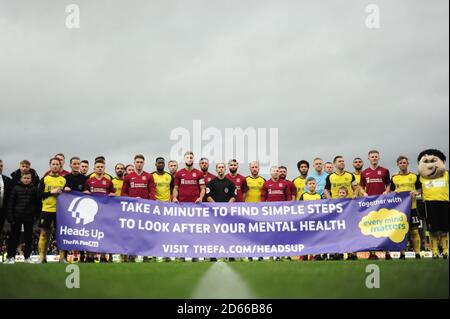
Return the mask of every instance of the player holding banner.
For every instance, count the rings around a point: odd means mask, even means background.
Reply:
[[[125,196],[129,197],[146,199],[155,200],[155,185],[153,176],[149,173],[144,171],[145,157],[141,154],[137,154],[134,158],[134,172],[127,174],[124,178],[121,194],[121,196]],[[144,257],[144,261],[148,261],[147,257]],[[130,260],[134,260],[131,257]]]
[[[66,180],[66,184],[63,192],[70,192],[74,191],[83,192],[85,188],[85,184],[88,178],[88,177],[81,173],[81,161],[79,157],[72,157],[70,160],[71,173],[64,176]],[[85,255],[82,250],[80,253],[80,257],[79,261],[84,263]],[[75,256],[79,253],[74,252]],[[74,261],[77,261],[76,257],[75,258]]]
[[[416,259],[420,259],[421,237],[420,239],[419,228],[421,222],[418,215],[417,207],[417,203],[416,196],[420,193],[416,191],[417,175],[413,173],[409,172],[408,168],[409,162],[407,157],[403,156],[399,156],[397,160],[397,165],[399,168],[399,172],[391,177],[391,182],[390,187],[391,191],[399,192],[403,192],[407,191],[410,192],[412,199],[412,204],[410,218],[410,238],[412,242],[413,248],[416,255]],[[402,251],[400,259],[405,259],[405,255]]]
[[[56,158],[52,158],[49,162],[50,168],[49,174],[42,179],[39,184],[39,189],[40,197],[42,200],[42,211],[39,224],[41,230],[38,244],[40,261],[38,263],[47,263],[46,259],[48,247],[50,240],[51,231],[53,227],[56,227],[56,211],[57,197],[62,193],[66,183],[66,179],[62,176],[60,176],[61,166],[60,160]],[[61,252],[61,262],[66,262],[64,252]]]
[[[205,195],[206,189],[203,172],[193,167],[194,161],[194,155],[192,151],[189,151],[184,154],[185,167],[177,172],[175,175],[173,195],[173,202],[201,203],[203,200]],[[192,261],[197,261],[197,258],[193,258]],[[180,258],[181,262],[185,260],[184,258]]]
[[[284,201],[288,201],[292,200],[291,187],[284,181],[279,179],[279,169],[276,165],[271,168],[271,179],[265,182],[261,191],[261,201],[263,202]]]
[[[279,178],[279,169],[276,165],[271,168],[271,179],[265,182],[261,191],[261,201],[264,202],[287,201],[291,201],[292,199],[291,187],[286,181]],[[276,259],[277,261],[282,260],[278,256]],[[269,258],[272,260],[275,258],[271,257]]]
[[[247,191],[247,187],[246,178],[238,173],[238,169],[239,165],[236,159],[233,159],[228,162],[228,165],[229,173],[224,176],[231,181],[232,181],[236,188],[237,193],[236,198],[236,202],[243,202],[244,200],[244,195]]]
[[[360,190],[363,196],[384,195],[390,193],[390,175],[389,170],[383,167],[379,166],[380,155],[378,150],[372,150],[368,152],[368,159],[370,163],[369,167],[361,172]],[[369,259],[377,260],[378,258],[373,250],[370,254]],[[386,252],[386,259],[388,260],[392,259],[389,253],[390,252]]]
[[[92,194],[108,196],[116,196],[114,186],[111,179],[106,176],[105,171],[105,161],[102,159],[97,159],[94,164],[94,172],[92,176],[86,181],[84,194]],[[88,253],[87,262],[95,262],[95,253]],[[107,262],[106,255],[105,253],[102,253],[99,261],[103,263],[103,262]]]

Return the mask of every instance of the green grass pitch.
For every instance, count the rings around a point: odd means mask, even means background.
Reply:
[[[352,261],[285,262],[234,262],[226,264],[248,288],[255,298],[287,298],[291,299],[304,298],[449,298],[449,265],[447,260],[434,260],[428,260]],[[199,282],[215,263],[208,262],[171,262],[167,263],[89,264],[80,264],[80,289],[70,289],[66,288],[66,264],[49,264],[33,265],[25,264],[5,265],[0,264],[0,298],[166,298],[185,299],[194,297],[194,292]],[[379,265],[380,275],[380,289],[368,289],[365,284],[368,274],[365,267],[370,264]]]

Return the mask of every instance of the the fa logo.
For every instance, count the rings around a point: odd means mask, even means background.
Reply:
[[[142,180],[145,181],[146,180],[146,176],[142,176]]]
[[[239,179],[238,177],[236,181],[238,182],[236,183],[238,183],[242,182],[241,181],[240,177]]]
[[[106,185],[106,181],[102,181],[102,184],[105,185]]]
[[[196,173],[193,173],[192,175],[195,179],[196,177]]]
[[[383,173],[380,171],[377,172],[379,176],[380,175]]]
[[[283,185],[282,183],[279,183],[279,184],[280,189]]]
[[[225,193],[227,194],[229,191],[230,190],[226,187],[224,190]]]
[[[93,199],[89,198],[78,197],[73,200],[69,206],[68,211],[72,213],[72,217],[76,220],[76,224],[78,224],[82,221],[84,225],[88,224],[94,221],[94,217],[95,217],[98,211],[98,205]]]

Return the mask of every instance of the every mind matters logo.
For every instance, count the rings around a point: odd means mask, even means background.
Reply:
[[[405,238],[409,231],[409,224],[406,214],[397,210],[383,208],[378,211],[371,212],[359,222],[359,227],[364,235],[369,236],[373,236],[376,238],[384,237],[389,238],[396,243],[401,243]]]
[[[81,222],[85,225],[93,222],[96,215],[98,211],[98,204],[91,198],[78,197],[73,199],[68,209],[69,212],[72,213],[72,217],[76,220],[76,224],[80,224]]]

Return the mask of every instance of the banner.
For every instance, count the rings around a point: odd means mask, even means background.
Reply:
[[[147,256],[174,257],[245,257],[291,256],[326,253],[338,253],[379,250],[396,251],[405,250],[408,237],[411,202],[409,192],[354,199],[335,199],[331,200],[253,203],[168,203],[125,197],[96,196],[73,192],[60,195],[57,201],[57,243],[59,249]]]

